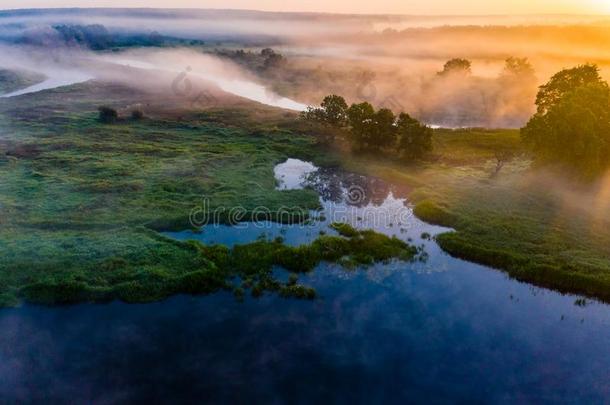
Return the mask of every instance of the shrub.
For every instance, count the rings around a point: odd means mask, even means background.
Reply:
[[[293,273],[291,275],[290,273],[289,279],[287,283],[288,286],[293,286],[297,284],[298,280],[298,275]]]
[[[98,108],[99,114],[99,121],[103,123],[109,124],[114,123],[118,120],[118,114],[116,110],[110,107],[104,106],[102,106]]]
[[[131,112],[131,116],[132,120],[140,120],[144,118],[144,113],[140,110],[134,110]]]

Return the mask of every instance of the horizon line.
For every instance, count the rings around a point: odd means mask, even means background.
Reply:
[[[380,13],[352,13],[321,11],[282,11],[258,9],[240,8],[217,8],[209,7],[205,8],[189,7],[89,7],[54,7],[30,7],[0,8],[0,12],[37,11],[80,10],[161,10],[187,11],[189,10],[198,11],[214,11],[237,12],[252,12],[276,14],[326,15],[333,16],[387,17],[436,18],[443,18],[488,17],[610,17],[610,13],[590,14],[558,13],[529,13],[507,14],[502,13],[492,14],[418,14]]]

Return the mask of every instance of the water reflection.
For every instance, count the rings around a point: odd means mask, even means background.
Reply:
[[[337,234],[328,226],[335,222],[348,223],[358,229],[369,229],[410,242],[421,239],[422,232],[433,236],[449,229],[427,224],[415,218],[406,198],[399,196],[405,194],[405,189],[399,189],[380,179],[365,176],[333,168],[318,168],[310,162],[306,162],[296,159],[289,159],[273,168],[279,190],[291,190],[307,188],[314,189],[320,196],[321,211],[310,212],[312,220],[305,223],[295,224],[280,224],[269,221],[260,221],[232,226],[214,224],[203,227],[200,231],[167,232],[166,235],[181,240],[197,240],[206,244],[223,244],[229,246],[253,242],[261,238],[270,240],[281,236],[287,244],[294,246],[311,243],[322,234]],[[426,245],[434,245],[427,240]]]
[[[395,190],[386,182],[376,178],[346,172],[338,171],[334,169],[320,169],[307,176],[306,185],[316,190],[320,195],[324,202],[344,203],[351,206],[360,207],[364,207],[370,204],[376,207],[380,207]]]
[[[114,403],[146,401],[157,403],[209,402],[214,403],[418,403],[422,402],[529,403],[604,403],[610,394],[607,382],[610,359],[610,312],[608,306],[596,304],[585,307],[576,306],[572,298],[509,280],[501,273],[460,261],[451,261],[451,271],[429,274],[410,271],[408,266],[392,271],[377,266],[369,271],[348,272],[335,266],[323,266],[301,280],[315,287],[321,297],[315,301],[285,300],[271,295],[238,303],[229,293],[202,297],[176,297],[166,301],[146,305],[110,304],[46,308],[31,306],[0,311],[0,398],[7,402],[39,402]]]
[[[318,168],[310,162],[306,162],[296,159],[289,159],[285,162],[277,165],[273,171],[279,184],[278,189],[283,190],[291,190],[307,188],[313,188],[320,196],[322,201],[358,207],[364,207],[368,205],[379,207],[392,195],[396,195],[399,189],[380,179],[348,172],[335,168]],[[404,188],[400,192],[404,194]]]
[[[132,305],[115,302],[107,305],[81,305],[59,308],[25,307],[0,311],[0,399],[9,402],[42,402],[115,403],[119,402],[304,403],[458,403],[605,403],[610,396],[610,306],[519,283],[498,271],[449,257],[431,239],[420,237],[423,230],[433,235],[446,229],[429,226],[411,216],[406,224],[380,227],[376,230],[424,245],[430,257],[427,262],[378,264],[365,271],[348,271],[336,265],[322,264],[314,271],[301,276],[300,282],[315,288],[319,296],[315,301],[286,300],[276,296],[246,297],[242,304],[226,293],[196,298],[183,296],[147,305]],[[372,227],[362,215],[364,209],[409,210],[404,198],[395,197],[393,188],[347,174],[318,172],[308,185],[309,174],[296,173],[297,186],[321,189],[321,197],[326,215],[340,208],[353,208],[356,214],[350,218],[360,227]],[[292,244],[306,243],[328,226],[326,221],[318,221],[306,230],[269,223],[270,229],[222,227],[203,230],[202,234],[177,233],[176,239],[196,238],[206,243],[245,243],[262,232],[284,236]],[[373,194],[360,206],[347,203],[345,192],[354,183]]]
[[[310,162],[306,162],[296,159],[287,159],[286,161],[275,166],[274,173],[278,186],[278,190],[295,190],[304,188],[308,180],[309,175],[318,171],[318,168]]]

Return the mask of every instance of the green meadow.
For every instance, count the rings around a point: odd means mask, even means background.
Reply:
[[[607,218],[608,206],[606,187],[603,183],[583,184],[533,166],[521,142],[519,130],[499,130],[466,129],[462,130],[435,130],[435,154],[431,162],[410,166],[373,157],[352,158],[346,165],[351,169],[411,187],[410,200],[415,205],[415,214],[425,221],[450,227],[456,231],[438,236],[437,241],[444,250],[454,256],[507,271],[514,278],[568,293],[579,293],[610,301],[610,222]],[[510,156],[496,175],[498,151],[509,152]]]
[[[43,75],[32,72],[0,69],[0,95],[13,92],[32,85],[42,82],[45,78]]]
[[[306,220],[304,213],[319,206],[318,194],[311,190],[277,191],[273,167],[290,156],[315,160],[318,153],[315,138],[273,125],[256,128],[242,110],[221,109],[178,116],[163,114],[136,120],[127,117],[112,125],[99,123],[96,107],[102,100],[71,97],[72,92],[95,94],[98,84],[85,84],[66,89],[46,92],[43,99],[31,96],[22,97],[17,108],[7,102],[1,105],[0,216],[0,304],[14,305],[23,300],[45,304],[119,299],[131,302],[155,300],[177,293],[200,293],[232,288],[228,281],[237,275],[245,276],[257,293],[267,290],[308,298],[315,293],[294,283],[283,287],[271,278],[271,266],[280,262],[293,271],[309,271],[321,260],[368,264],[372,261],[413,257],[411,248],[392,239],[370,234],[352,235],[353,244],[343,245],[347,239],[324,237],[303,251],[286,247],[280,241],[262,242],[230,251],[224,249],[174,241],[161,235],[158,231],[192,229],[188,216],[207,199],[212,210],[218,207],[243,207],[246,213],[263,205],[272,212],[282,207],[295,207],[295,220]],[[330,257],[326,250],[327,244],[336,245],[342,255]],[[246,261],[251,261],[248,269],[241,269]],[[46,106],[58,100],[51,110]],[[261,254],[266,248],[270,255]]]
[[[355,235],[363,244],[361,257],[344,245],[341,257],[329,257],[322,246],[338,241],[324,237],[302,252],[294,252],[279,241],[260,242],[239,252],[174,241],[158,233],[164,231],[190,229],[189,215],[207,197],[211,207],[244,207],[246,212],[260,206],[269,208],[296,207],[294,219],[318,207],[318,194],[311,190],[277,191],[272,168],[290,156],[386,179],[409,189],[416,215],[427,221],[456,229],[436,238],[441,247],[452,255],[507,271],[512,277],[565,292],[575,292],[610,301],[610,226],[604,215],[594,215],[605,207],[598,198],[604,187],[575,185],[532,166],[517,130],[434,130],[434,153],[428,160],[412,165],[393,158],[356,154],[343,147],[329,147],[294,115],[251,103],[198,110],[182,108],[163,100],[149,108],[143,119],[131,120],[128,107],[150,97],[121,87],[93,82],[45,92],[43,95],[21,97],[19,103],[0,102],[0,300],[2,305],[17,305],[21,301],[51,303],[120,299],[132,302],[155,300],[180,292],[197,293],[236,288],[236,295],[245,293],[229,281],[239,274],[254,295],[267,291],[308,298],[316,295],[305,286],[281,284],[271,276],[271,267],[285,260],[278,256],[307,258],[304,272],[322,260],[338,261],[348,267],[392,258],[413,258],[408,246],[390,249],[380,258],[373,253],[379,246],[392,246],[393,240],[374,240]],[[115,125],[98,122],[97,107],[106,103],[119,109],[122,118]],[[241,269],[231,257],[238,254],[260,271]],[[162,108],[164,101],[173,108]]]

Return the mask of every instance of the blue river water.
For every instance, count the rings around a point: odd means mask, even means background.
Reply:
[[[206,243],[243,243],[257,238],[282,236],[289,243],[297,245],[330,231],[327,224],[338,216],[362,228],[371,227],[424,246],[429,257],[426,262],[378,264],[367,269],[346,270],[336,265],[322,264],[314,272],[300,277],[300,282],[315,287],[319,297],[311,302],[270,295],[237,301],[229,292],[200,297],[179,296],[160,302],[142,305],[116,303],[48,308],[28,305],[0,311],[0,402],[18,401],[88,403],[122,403],[126,401],[148,401],[158,403],[450,403],[607,403],[610,398],[610,306],[590,300],[583,301],[512,280],[502,272],[449,257],[423,232],[433,235],[447,230],[427,225],[414,218],[400,191],[375,180],[352,175],[302,170],[296,185],[287,172],[303,162],[292,161],[278,172],[279,188],[296,188],[306,183],[320,191],[323,213],[308,229],[268,224],[237,228],[219,226],[199,233],[185,232],[167,235],[181,239],[198,239]],[[382,219],[366,212],[371,206],[388,211]]]

